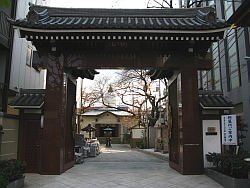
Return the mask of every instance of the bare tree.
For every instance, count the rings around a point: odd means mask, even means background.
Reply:
[[[148,0],[147,8],[163,8],[161,9],[168,8],[174,8],[174,5],[178,4],[181,1],[177,0]],[[209,1],[214,2],[214,0],[187,0],[184,4],[179,7],[184,8],[191,8],[195,6],[196,7],[201,7],[203,2],[204,3],[209,2]]]
[[[104,76],[94,81],[94,82],[91,86],[83,87],[82,92],[82,104],[83,110],[87,108],[92,106],[97,103],[103,103],[103,99],[104,93],[106,93],[108,89],[110,77],[106,76]]]
[[[132,110],[138,114],[139,124],[141,120],[141,115],[143,110],[143,106],[145,107],[149,103],[150,110],[148,114],[148,121],[149,119],[148,125],[150,126],[154,126],[158,118],[159,118],[160,112],[159,110],[161,106],[160,105],[162,100],[166,99],[167,95],[168,95],[167,92],[161,96],[162,95],[156,95],[153,86],[157,83],[154,81],[152,81],[148,75],[146,70],[125,70],[118,74],[120,78],[117,80],[115,90],[122,103],[131,107],[135,110]],[[167,80],[163,79],[159,81],[161,82],[164,89],[167,89]]]

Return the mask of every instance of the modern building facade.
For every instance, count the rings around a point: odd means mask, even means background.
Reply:
[[[209,71],[198,71],[199,84],[199,88],[206,90],[223,90],[224,95],[228,97],[236,103],[236,105],[233,110],[230,110],[226,113],[231,114],[236,114],[238,119],[242,119],[246,123],[250,124],[250,78],[250,58],[246,58],[250,56],[250,50],[249,27],[238,27],[232,26],[232,28],[228,30],[223,40],[213,43],[210,50],[212,52],[213,60],[213,68]],[[202,6],[215,6],[217,15],[220,19],[229,20],[234,13],[241,5],[243,1],[221,0],[211,0],[203,2]],[[246,137],[243,141],[244,143],[243,148],[250,151],[250,139],[249,141],[250,133],[248,132],[243,133]],[[194,7],[197,4],[193,4]]]

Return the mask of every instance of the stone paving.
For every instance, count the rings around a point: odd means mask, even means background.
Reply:
[[[205,175],[182,175],[169,167],[168,162],[151,155],[146,154],[135,149],[132,149],[126,145],[112,145],[112,148],[107,148],[101,145],[101,154],[96,157],[85,158],[85,162],[82,164],[78,164],[61,175],[43,175],[28,173],[26,175],[24,188],[68,188],[133,188],[188,188],[221,188],[221,186]]]

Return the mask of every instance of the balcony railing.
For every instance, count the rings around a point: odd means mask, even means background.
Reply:
[[[7,14],[1,11],[0,14],[0,34],[5,38],[8,40],[11,38],[9,38],[10,36],[10,24],[11,23],[7,22],[7,17],[6,19]]]

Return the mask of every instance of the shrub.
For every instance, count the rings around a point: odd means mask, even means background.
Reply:
[[[12,159],[8,160],[4,160],[0,161],[0,176],[1,176],[6,180],[9,182],[11,182],[21,178],[24,177],[25,170],[26,164],[25,162],[15,159]]]
[[[250,169],[250,165],[249,162],[245,162],[244,159],[250,157],[250,153],[249,153],[245,150],[240,150],[238,154],[232,154],[228,153],[224,154],[216,153],[210,153],[206,154],[206,158],[208,162],[212,162],[215,167],[216,165],[216,170],[226,175],[236,178],[247,178],[248,176],[248,170]]]
[[[141,148],[139,149],[144,149],[144,145],[143,141],[140,141],[136,142],[136,147]]]
[[[0,176],[0,186],[1,188],[5,188],[9,183],[1,174]]]

